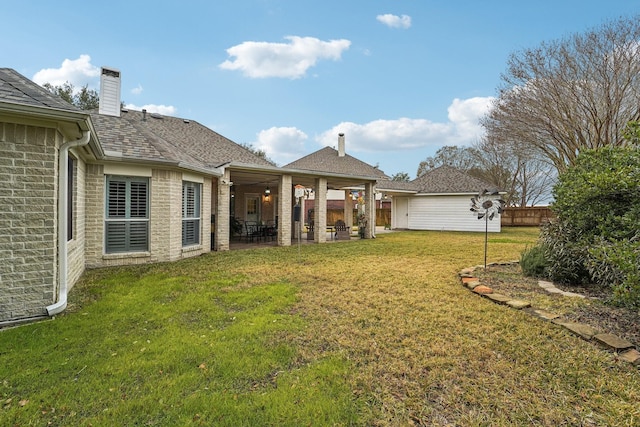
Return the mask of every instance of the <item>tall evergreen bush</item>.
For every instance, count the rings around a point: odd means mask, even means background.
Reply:
[[[548,270],[551,279],[565,283],[588,282],[612,285],[623,303],[637,304],[640,300],[640,288],[634,284],[634,277],[640,269],[638,251],[640,236],[640,152],[637,148],[608,146],[597,150],[586,150],[580,153],[575,165],[559,176],[558,182],[554,189],[555,202],[552,207],[558,219],[543,228],[540,240],[546,249],[549,263]]]

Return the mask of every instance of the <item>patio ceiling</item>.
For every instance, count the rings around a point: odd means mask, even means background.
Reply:
[[[263,185],[277,188],[280,178],[283,174],[292,175],[292,185],[302,185],[308,188],[314,187],[316,179],[322,177],[327,179],[328,189],[363,188],[366,182],[376,181],[374,177],[363,177],[332,174],[324,174],[313,171],[291,170],[273,167],[274,168],[255,168],[233,165],[229,166],[230,174],[230,178],[234,185]]]

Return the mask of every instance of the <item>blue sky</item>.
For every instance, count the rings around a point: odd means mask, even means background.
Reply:
[[[414,179],[419,163],[445,145],[470,145],[483,135],[478,122],[495,96],[510,53],[595,27],[611,20],[640,13],[640,0],[539,0],[529,3],[510,0],[463,1],[396,0],[324,1],[290,0],[168,1],[116,0],[98,1],[0,0],[2,20],[0,27],[0,66],[12,68],[39,83],[86,85],[97,90],[101,65],[122,71],[122,100],[130,107],[195,120],[231,139],[265,150],[280,166],[327,146],[336,146],[339,131],[345,133],[347,153],[381,169],[389,175],[404,171]]]

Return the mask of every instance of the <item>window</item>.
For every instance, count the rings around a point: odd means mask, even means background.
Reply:
[[[74,213],[75,207],[73,202],[74,200],[74,189],[75,173],[74,175],[76,161],[73,156],[69,155],[67,165],[67,233],[67,241],[73,240],[73,231]]]
[[[107,176],[105,235],[105,247],[106,253],[134,252],[148,251],[149,229],[149,178],[111,176]]]
[[[185,246],[200,244],[200,219],[201,215],[200,210],[200,202],[201,184],[198,183],[183,181],[182,202],[182,245]]]

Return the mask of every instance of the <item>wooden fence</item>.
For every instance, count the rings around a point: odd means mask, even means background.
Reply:
[[[509,207],[504,210],[501,215],[501,226],[538,226],[554,217],[553,213],[549,207],[541,207],[536,206],[532,207]]]
[[[376,226],[383,226],[391,223],[391,209],[387,208],[381,209],[376,209]],[[330,225],[334,224],[338,220],[344,220],[344,209],[327,209],[327,218],[326,223]],[[354,210],[353,215],[354,220],[354,224],[357,224],[357,210]]]

